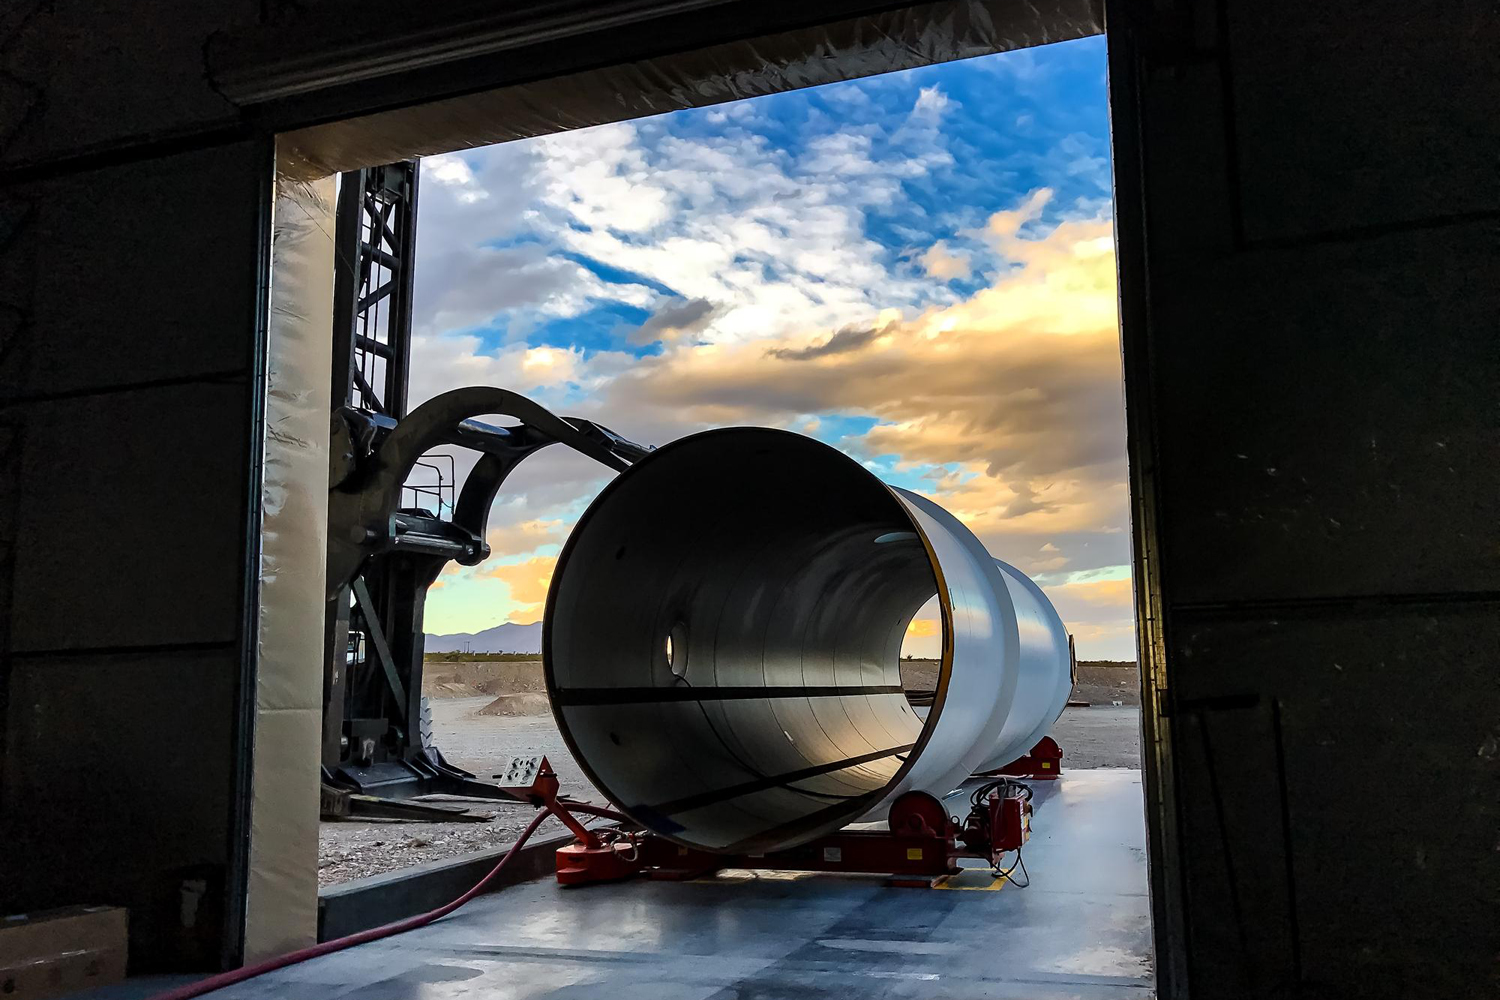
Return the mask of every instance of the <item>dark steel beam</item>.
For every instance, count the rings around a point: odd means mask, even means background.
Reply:
[[[405,719],[409,718],[407,690],[395,666],[376,605],[372,599],[363,576],[353,582],[352,591],[363,616],[363,622],[390,690]]]
[[[388,414],[396,418],[404,416],[407,403],[415,253],[416,197],[419,171],[415,160],[343,173],[337,211],[333,400],[338,404]]]
[[[394,280],[383,284],[367,295],[361,298],[357,304],[357,312],[364,313],[390,295],[396,288]]]
[[[394,352],[390,345],[375,340],[361,334],[356,334],[355,343],[358,349],[387,359],[394,358]]]

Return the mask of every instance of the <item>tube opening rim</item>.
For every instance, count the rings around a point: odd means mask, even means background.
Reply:
[[[931,540],[899,494],[856,460],[814,438],[791,431],[761,427],[728,427],[700,431],[661,446],[607,483],[582,514],[559,553],[543,610],[543,676],[558,730],[578,766],[594,787],[622,812],[652,832],[678,845],[720,853],[740,853],[770,842],[782,848],[855,821],[899,787],[923,753],[942,716],[953,668],[954,640],[952,597]],[[898,767],[881,786],[723,847],[709,846],[644,820],[639,807],[630,805],[601,777],[601,770],[582,751],[563,710],[565,700],[556,675],[557,600],[569,566],[591,522],[638,469],[649,467],[686,448],[703,446],[707,440],[737,437],[747,439],[737,447],[776,447],[778,439],[791,447],[820,449],[832,463],[844,463],[847,471],[857,470],[861,479],[878,488],[901,531],[882,534],[909,534],[922,545],[931,584],[939,603],[942,647],[933,702],[925,719],[913,719],[919,725],[913,743],[882,755],[897,757]],[[673,657],[685,655],[672,641]],[[766,438],[767,445],[754,441],[753,437]],[[899,649],[894,669],[899,676]],[[805,826],[810,831],[804,835],[796,831]]]

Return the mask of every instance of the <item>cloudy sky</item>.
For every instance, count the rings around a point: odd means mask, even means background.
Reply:
[[[454,386],[485,383],[515,389],[562,413],[593,418],[637,441],[656,444],[717,424],[755,424],[797,429],[855,456],[888,482],[927,494],[962,518],[994,553],[1044,585],[1087,658],[1133,658],[1123,423],[1116,316],[1103,42],[1089,39],[425,159],[419,216],[413,404]],[[573,523],[611,474],[586,459],[552,448],[523,464],[493,512],[490,562],[470,570],[451,565],[426,605],[428,631],[443,634],[538,619],[556,554]],[[936,647],[934,623],[918,619],[908,648],[920,656]]]

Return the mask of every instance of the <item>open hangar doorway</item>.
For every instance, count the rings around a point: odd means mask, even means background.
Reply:
[[[1080,365],[1085,368],[1098,367],[1103,373],[1104,398],[1112,401],[1114,428],[1103,432],[1106,438],[1116,435],[1123,436],[1119,425],[1120,417],[1118,408],[1119,388],[1119,373],[1114,361],[1118,351],[1114,326],[1115,309],[1113,283],[1113,265],[1107,253],[1113,242],[1110,234],[1108,204],[1109,193],[1106,137],[1104,133],[1102,93],[1104,71],[1103,46],[1096,43],[1090,43],[1089,56],[1085,61],[1085,74],[1093,80],[1098,96],[1090,110],[1099,117],[1092,123],[1095,145],[1092,149],[1082,134],[1058,137],[1071,141],[1076,161],[1069,166],[1076,167],[1074,173],[1083,172],[1084,168],[1081,164],[1092,167],[1094,174],[1103,174],[1093,178],[1094,185],[1089,198],[1074,203],[1077,192],[1067,191],[1066,207],[1044,224],[1040,218],[1053,191],[1048,187],[1038,184],[1016,192],[1006,202],[993,204],[977,218],[952,226],[957,229],[971,230],[988,225],[1000,241],[1019,241],[1012,250],[1020,248],[1023,242],[1029,250],[1033,241],[1037,241],[1035,251],[1043,256],[1050,252],[1065,258],[1072,256],[1087,260],[1085,267],[1092,270],[1102,269],[1103,279],[1089,278],[1077,284],[1076,292],[1079,297],[1078,309],[1089,317],[1081,322],[1077,316],[1060,316],[1039,320],[1039,325],[1058,324],[1063,327],[1100,325],[1103,337],[1096,346],[1091,339],[1089,351],[1099,348],[1101,364],[1093,364],[1096,359],[1080,360]],[[498,92],[494,94],[465,99],[463,103],[481,102],[470,109],[483,107],[482,120],[486,124],[478,136],[464,135],[446,141],[449,149],[460,140],[467,146],[473,146],[487,139],[500,138],[518,139],[529,135],[583,127],[591,121],[607,121],[616,117],[641,117],[638,115],[620,116],[611,109],[600,109],[591,105],[592,96],[597,90],[616,98],[625,93],[627,101],[638,101],[642,109],[661,110],[661,94],[648,90],[643,94],[641,82],[668,77],[681,70],[675,68],[671,60],[666,60],[663,65],[653,66],[648,73],[634,67],[583,74],[562,84],[550,84],[544,81],[521,88],[519,93]],[[954,21],[946,21],[940,18],[930,22],[922,20],[920,13],[903,12],[899,22],[884,26],[872,35],[876,40],[873,45],[860,38],[871,27],[855,22],[811,32],[808,39],[829,49],[848,44],[860,56],[850,62],[861,67],[852,76],[863,77],[879,70],[902,68],[942,62],[946,59],[961,56],[977,56],[1016,47],[1003,37],[1004,33],[992,18],[996,12],[979,7],[963,8]],[[1149,982],[1148,958],[1143,945],[1147,935],[1148,916],[1138,904],[1145,896],[1144,866],[1140,866],[1137,873],[1138,883],[1134,885],[1133,895],[1138,903],[1133,904],[1137,944],[1122,949],[1112,942],[1105,944],[1097,942],[1085,947],[1091,957],[1084,965],[1073,968],[1060,965],[1055,969],[1044,970],[1044,974],[1065,976],[1069,970],[1096,979],[1113,977],[1120,981],[1119,985],[1136,985]],[[474,186],[471,168],[472,158],[467,159],[443,153],[443,140],[434,139],[424,133],[418,118],[412,118],[420,109],[407,109],[394,114],[404,122],[397,127],[414,129],[414,134],[421,135],[422,151],[428,152],[427,175],[423,181],[423,188],[428,192],[428,196],[450,194],[449,214],[487,198],[493,197],[493,193],[463,190],[465,185]],[[790,73],[785,63],[778,63],[776,56],[767,56],[765,49],[757,47],[751,59],[757,62],[760,79],[754,81],[751,88],[743,88],[743,77],[724,76],[720,59],[746,58],[746,53],[718,52],[708,62],[714,68],[702,79],[695,77],[690,86],[674,79],[668,88],[671,93],[711,91],[727,79],[735,80],[739,86],[735,90],[725,91],[723,97],[737,96],[745,91],[773,94],[800,84],[818,82],[817,78],[810,80],[805,76],[806,64],[800,64],[798,72]],[[319,133],[314,131],[284,138],[282,161],[288,171],[283,180],[291,180],[286,189],[293,201],[282,200],[292,210],[289,215],[321,209],[327,213],[332,202],[327,181],[311,179],[315,171],[304,165],[319,161],[322,154],[318,151]],[[1111,690],[1093,690],[1100,687],[1099,680],[1091,675],[1085,685],[1095,698],[1101,698],[1106,702],[1099,711],[1105,713],[1112,712],[1120,717],[1114,723],[1123,723],[1128,731],[1121,743],[1131,743],[1130,749],[1120,748],[1132,758],[1128,763],[1136,763],[1134,747],[1137,724],[1131,707],[1120,709],[1122,703],[1135,701],[1134,694],[1137,688],[1135,665],[1133,661],[1133,630],[1130,626],[1130,614],[1127,602],[1124,612],[1122,635],[1116,636],[1118,646],[1127,652],[1114,658],[1121,666],[1103,671],[1110,676],[1106,686]],[[921,247],[908,251],[908,255],[920,253],[922,259],[915,266],[926,270],[927,276],[961,280],[969,278],[967,261],[974,248],[950,247],[938,240],[934,247]],[[1120,558],[1111,566],[1101,568],[1107,571],[1100,574],[1094,567],[1086,568],[1077,580],[1066,579],[1067,574],[1058,574],[1056,579],[1046,581],[1065,587],[1073,585],[1090,592],[1093,584],[1105,584],[1110,590],[1128,595],[1129,591],[1128,571],[1124,576],[1111,576],[1111,572],[1127,570],[1120,563],[1124,561],[1125,548],[1120,546]],[[937,85],[911,91],[917,106],[912,110],[908,127],[916,130],[931,129],[942,113],[942,108],[950,100]],[[556,363],[555,354],[571,360],[581,353],[573,343],[548,343],[544,341],[524,354],[521,376],[531,375],[533,366],[540,375],[542,367],[548,367]],[[635,281],[649,286],[654,281],[659,281],[658,276],[637,274],[632,278],[621,278],[632,269],[621,264],[619,259],[587,258],[585,254],[575,253],[573,258],[585,257],[592,277],[596,280],[616,281],[623,284]],[[1044,573],[1064,567],[1075,553],[1066,556],[1059,554],[1057,547],[1045,538],[1035,538],[1031,547],[1038,551],[1023,553],[1027,560],[1024,564],[1030,571]],[[805,331],[801,331],[796,343],[790,335],[776,342],[754,345],[768,357],[789,358],[805,357],[811,359],[820,356],[822,350],[815,344],[801,343],[808,338]],[[1116,436],[1114,462],[1120,480],[1102,488],[1100,492],[1112,491],[1120,504],[1119,519],[1112,529],[1116,534],[1117,540],[1123,540],[1125,531],[1123,466],[1119,461],[1124,457],[1120,453],[1121,443]],[[597,409],[583,402],[584,413],[591,418],[608,421],[615,431],[624,431],[631,426],[632,416],[629,406],[622,410]],[[453,388],[457,386],[428,384],[435,378],[423,370],[419,360],[413,357],[411,372],[417,382],[422,383],[422,388],[414,393],[413,402],[418,403],[433,395],[436,390]],[[911,657],[918,659],[924,651],[930,656],[932,651],[921,649],[923,636],[930,637],[936,633],[935,622],[931,617],[924,619],[919,617],[907,637],[913,642]],[[848,74],[840,68],[846,59],[842,56],[830,62],[823,60],[822,67],[829,74],[822,79],[832,83],[833,88],[827,101],[849,100],[848,96],[839,99],[838,94],[852,93],[838,88],[852,86],[833,82]],[[560,137],[555,145],[568,146],[570,134],[579,136],[577,155],[573,156],[575,169],[588,170],[592,154],[585,133],[570,132],[568,136]],[[1059,274],[1050,279],[1043,276],[1040,269],[1034,274],[1023,274],[1017,282],[1017,286],[1023,288],[1029,284],[1040,288],[1052,282],[1071,287],[1070,283],[1079,281],[1078,275],[1072,278]],[[1069,35],[1085,34],[1089,30],[1087,24],[1082,31],[1077,24],[1060,31],[1055,25],[1041,31],[1041,39],[1053,38],[1065,42]],[[815,434],[819,426],[819,413],[811,411],[799,414],[794,429]],[[441,729],[452,722],[451,718],[438,719],[438,715],[449,715],[449,704],[434,705],[434,736],[440,739],[445,735]],[[978,105],[974,113],[982,117],[984,113],[985,95],[982,87],[975,87],[973,91],[965,94],[964,100]],[[516,491],[519,498],[524,498],[526,485],[537,477],[528,465],[517,472],[517,479],[521,484]],[[903,332],[897,328],[901,325],[893,316],[880,316],[888,327],[882,335],[885,339],[894,339]],[[566,112],[554,112],[551,118],[538,110],[549,106],[559,95],[568,103]],[[737,116],[740,111],[750,111],[749,106],[734,103],[726,104],[712,102],[709,108],[724,107],[730,117]],[[1136,807],[1131,811],[1127,804],[1127,812],[1135,812],[1135,818],[1128,820],[1126,826],[1138,825],[1141,810],[1139,783],[1137,779],[1133,793],[1136,797]],[[950,489],[956,487],[961,479],[972,478],[973,473],[963,476],[955,468],[939,469],[948,478],[953,480]],[[944,327],[944,318],[940,313],[930,318],[932,331],[946,328],[963,319],[956,316]],[[820,179],[813,173],[798,180],[782,176],[781,181],[790,184],[801,183],[816,187]],[[664,306],[674,316],[695,303],[665,302],[657,303],[658,308]],[[513,233],[493,234],[485,246],[505,251],[503,241]],[[458,765],[478,770],[485,764],[493,766],[494,762],[455,758]],[[958,303],[948,303],[961,308],[964,296],[982,293],[984,289],[981,282],[973,288],[961,289]],[[1037,239],[1039,233],[1055,233],[1058,243],[1057,247],[1049,251],[1044,239]],[[791,62],[796,63],[794,52],[801,43],[795,35],[779,42],[791,45]],[[630,206],[627,197],[620,205],[610,206],[605,205],[593,206],[598,211],[623,210]],[[419,254],[424,250],[431,252],[433,235],[425,235],[419,242]],[[1029,115],[1022,113],[1012,126],[1019,129],[1027,129]],[[692,321],[706,317],[677,317],[688,333],[695,332],[688,326]],[[457,478],[461,481],[467,465],[473,462],[471,456],[466,463],[461,457]],[[846,309],[844,317],[856,320],[863,318],[868,326],[876,317],[855,315],[851,317]],[[308,234],[316,241],[327,235],[321,226]],[[1095,739],[1095,754],[1102,749],[1107,753],[1115,748],[1098,745],[1110,742]],[[894,48],[888,36],[890,31],[896,31],[902,36]],[[989,502],[981,498],[968,498],[970,506],[982,506]],[[787,423],[792,414],[780,414],[770,422]],[[1004,132],[1008,122],[995,122],[989,127]],[[452,268],[460,267],[449,253],[443,260]],[[451,678],[445,677],[445,683],[464,683],[462,678],[456,674]],[[496,702],[523,692],[500,692]],[[1137,852],[1136,857],[1140,858],[1144,845],[1143,841],[1130,848]],[[865,178],[864,183],[876,185],[887,178]],[[672,428],[667,437],[674,437],[684,432],[684,428]],[[1101,665],[1086,662],[1085,671],[1097,671]],[[440,507],[443,502],[440,488],[432,497]],[[420,847],[430,842],[425,833],[418,838]],[[886,476],[898,475],[898,470],[894,467],[885,469]],[[1010,261],[1010,265],[1021,265],[1023,254]],[[392,830],[388,837],[397,838],[403,836],[400,830]],[[826,334],[839,328],[844,324],[836,324],[821,332]],[[922,337],[924,332],[914,329],[909,333],[913,337]],[[444,579],[438,582],[450,585],[464,581]],[[1019,493],[1015,498],[1023,510],[1026,506]],[[852,97],[867,97],[862,91],[854,90]],[[921,378],[924,374],[920,369],[912,372],[913,377]],[[329,126],[336,133],[348,125]],[[641,317],[647,321],[640,325],[644,328],[651,324],[650,317]],[[1061,156],[1064,150],[1054,149],[1047,152]],[[933,308],[941,310],[942,303],[927,303]],[[859,133],[858,119],[856,115],[853,132]],[[421,288],[422,274],[418,271],[417,288]],[[498,551],[496,557],[518,554]],[[726,112],[718,112],[718,120],[724,121]],[[812,208],[816,198],[809,198],[807,208]],[[1016,554],[1008,551],[1003,554],[1015,560]],[[529,567],[523,563],[518,568],[525,573]],[[654,419],[656,423],[662,423],[662,417],[659,413]],[[323,186],[321,195],[313,189],[318,185]],[[273,279],[273,296],[276,295],[277,281]],[[825,40],[831,37],[840,40],[831,44]],[[1036,38],[1036,34],[1026,33],[1028,40]],[[732,254],[736,248],[731,245],[725,249]],[[828,108],[817,109],[827,117]],[[838,168],[830,166],[822,168],[828,172]],[[444,192],[442,188],[455,188],[459,190]],[[1023,236],[1017,234],[1024,226],[1026,231]],[[709,420],[702,422],[711,427],[714,421]],[[920,625],[930,626],[924,634]],[[496,246],[493,238],[499,238],[502,242]],[[428,631],[449,631],[438,627]],[[623,258],[624,254],[616,252],[615,258]],[[451,747],[444,747],[447,753],[453,754]],[[498,176],[504,172],[494,171],[491,176]],[[1025,387],[1017,386],[1015,390],[1024,392]],[[619,274],[603,274],[607,269]],[[1070,607],[1070,617],[1078,610]],[[820,35],[824,38],[824,42],[815,42]],[[758,422],[753,420],[729,421],[732,422]],[[337,142],[348,141],[347,134]],[[272,329],[274,346],[275,326],[274,321]],[[836,414],[821,414],[825,419]],[[1040,925],[1032,933],[1042,932]],[[580,408],[574,403],[570,403],[574,410]],[[1091,635],[1085,642],[1093,641],[1095,637]],[[831,136],[839,137],[836,128]],[[388,141],[390,137],[387,133],[382,141]],[[452,197],[453,193],[458,195],[456,203]],[[866,335],[863,340],[869,341],[872,336]],[[975,72],[982,72],[985,67],[981,66]],[[493,716],[510,713],[494,712]],[[339,166],[351,165],[347,160]],[[519,177],[516,186],[523,186]],[[490,321],[492,316],[479,317]],[[675,330],[668,333],[676,334],[683,331]],[[465,118],[465,114],[460,112],[459,119]],[[1043,507],[1043,503],[1037,503],[1034,507]],[[808,255],[810,261],[817,255]],[[438,666],[429,662],[429,668]],[[569,155],[565,149],[563,159]],[[335,384],[339,374],[335,371]],[[518,118],[520,124],[512,124]],[[390,147],[382,147],[383,153]],[[480,116],[474,115],[469,122]],[[561,321],[557,326],[566,326]],[[834,316],[838,311],[830,311]],[[471,363],[469,370],[475,369]],[[795,229],[795,222],[790,228]],[[1123,914],[1118,918],[1124,920]]]
[[[1136,675],[1111,231],[1103,38],[1095,37],[425,158],[411,181],[379,181],[385,199],[395,183],[418,191],[412,319],[407,410],[473,382],[515,388],[554,412],[593,420],[640,441],[662,444],[720,425],[777,426],[856,455],[884,482],[921,492],[965,516],[988,550],[1043,585],[1077,644],[1077,685],[1052,736],[1063,748],[1062,768],[1139,767]],[[545,753],[568,788],[590,788],[554,723],[541,666],[542,604],[561,544],[613,472],[581,453],[553,446],[526,459],[508,476],[485,525],[489,557],[473,567],[448,561],[426,594],[422,716],[433,746],[453,765],[488,778],[509,756]],[[530,816],[518,803],[471,804],[491,821],[442,826],[344,822],[323,826],[319,881],[325,886],[509,842]],[[417,470],[401,506],[451,514],[480,454],[448,445]],[[901,649],[907,691],[931,704],[943,644],[936,597],[909,622]],[[383,384],[384,358],[362,356],[361,386]],[[364,299],[396,277],[377,272],[359,292]],[[984,392],[1014,402],[990,413]]]

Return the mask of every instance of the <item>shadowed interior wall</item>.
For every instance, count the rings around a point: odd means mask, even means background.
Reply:
[[[74,902],[128,904],[135,966],[215,966],[239,908],[234,843],[243,837],[236,811],[247,617],[245,609],[259,390],[256,328],[259,322],[263,195],[271,175],[270,142],[250,140],[143,161],[38,177],[0,189],[0,444],[0,607],[4,607],[0,689],[3,765],[0,769],[0,907],[8,912]]]
[[[1165,992],[1196,997],[1497,995],[1497,722],[1500,718],[1500,358],[1495,319],[1500,312],[1500,126],[1499,23],[1492,4],[1227,2],[1116,5],[1109,13],[1123,328],[1138,553],[1139,606],[1149,688],[1165,719],[1149,736],[1172,752],[1153,784],[1156,852],[1157,914]]]

